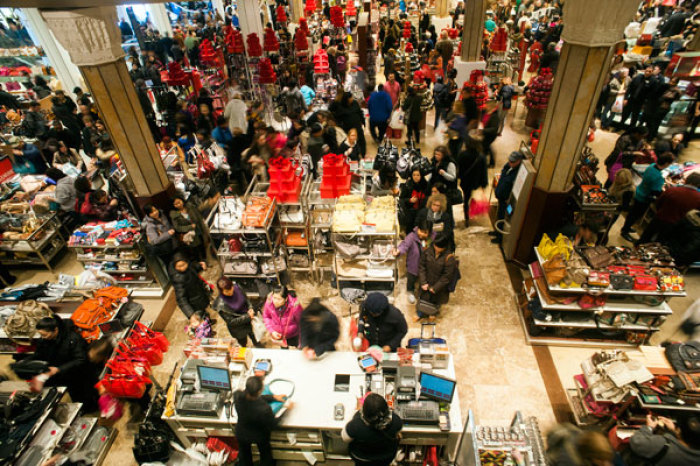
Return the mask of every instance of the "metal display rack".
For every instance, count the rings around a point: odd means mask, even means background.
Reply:
[[[163,264],[159,259],[151,257],[143,252],[144,247],[141,239],[131,244],[109,245],[69,245],[70,248],[76,251],[76,257],[78,261],[83,263],[86,268],[92,265],[99,266],[101,271],[112,276],[116,280],[116,284],[129,290],[134,297],[150,297],[159,298],[163,296],[169,284],[169,280]],[[104,266],[105,262],[117,262],[117,268],[111,269]],[[124,279],[128,276],[135,276],[135,279]],[[127,263],[131,264],[128,269],[123,266]],[[137,268],[130,268],[136,263]]]
[[[254,228],[241,226],[237,228],[220,228],[215,221],[222,207],[230,199],[225,197],[220,199],[218,204],[213,208],[206,220],[214,243],[224,276],[234,279],[248,297],[261,297],[254,283],[258,279],[267,282],[281,284],[283,280],[281,276],[284,270],[278,267],[275,259],[279,257],[285,258],[284,251],[280,249],[281,231],[277,215],[278,203],[273,199],[263,226]],[[233,238],[263,238],[266,246],[265,250],[252,252],[243,250],[234,252],[229,249],[228,241]],[[231,272],[226,264],[238,261],[250,261],[255,260],[258,266],[256,273],[246,274]],[[241,200],[245,203],[252,197],[261,196],[258,178],[255,175]],[[274,270],[269,273],[263,273],[261,263],[268,260],[270,261]]]
[[[671,297],[682,297],[686,295],[685,291],[666,291],[616,290],[612,288],[586,287],[565,288],[558,285],[551,285],[545,280],[534,280],[530,283],[525,280],[525,289],[528,299],[538,298],[543,311],[560,313],[562,317],[544,320],[535,318],[528,309],[527,302],[518,303],[519,315],[528,343],[534,345],[613,347],[621,347],[634,348],[648,340],[654,332],[659,331],[667,316],[672,314],[672,310],[665,300]],[[576,301],[567,304],[548,301],[545,296],[551,293],[556,296],[582,296],[586,294],[607,297],[604,305],[595,305],[586,309],[579,306]],[[628,319],[617,325],[601,322],[599,317],[604,314],[608,315],[621,314]],[[645,304],[634,300],[635,297],[658,297],[663,299],[660,304]],[[569,320],[563,317],[568,313],[589,314],[589,318]],[[544,259],[535,247],[539,268],[544,272]],[[627,333],[637,333],[645,337],[628,341],[626,337]],[[569,336],[561,333],[557,334],[557,329],[566,329],[579,332]],[[533,277],[539,275],[534,268],[535,264],[531,264],[528,269]]]
[[[28,238],[15,240],[3,238],[0,244],[0,251],[3,255],[0,259],[0,265],[6,266],[19,265],[44,265],[50,272],[56,274],[51,265],[51,261],[63,250],[66,245],[66,241],[60,233],[61,223],[56,213],[43,217],[37,217],[42,223]]]
[[[309,210],[310,222],[310,229],[313,246],[312,275],[316,282],[322,283],[325,272],[333,272],[334,250],[331,243],[331,229],[334,207],[337,202],[337,198],[322,198],[320,192],[321,180],[312,183],[308,189],[306,204]],[[364,177],[359,182],[355,182],[351,184],[350,194],[355,194],[364,195],[365,188]],[[317,237],[322,239],[319,241],[316,240]]]

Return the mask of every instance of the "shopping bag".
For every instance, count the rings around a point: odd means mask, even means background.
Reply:
[[[99,383],[108,393],[117,398],[135,398],[137,399],[142,398],[146,390],[146,386],[151,383],[148,377],[136,375],[106,374]]]
[[[618,95],[611,109],[613,113],[622,113],[623,109],[624,97],[623,95]]]
[[[167,352],[169,348],[169,342],[165,336],[160,332],[154,331],[142,323],[138,321],[134,323],[134,328],[132,334],[138,334],[155,342],[162,352]]]
[[[389,124],[389,128],[396,129],[400,130],[404,128],[404,123],[405,115],[403,110],[397,109],[392,115]]]
[[[251,324],[254,335],[257,341],[261,341],[264,337],[266,333],[266,328],[263,320],[260,315],[256,314],[251,320]]]
[[[490,204],[488,199],[484,196],[478,199],[473,197],[470,201],[469,210],[469,214],[470,218],[476,217],[488,214],[490,208]]]
[[[146,358],[151,365],[152,366],[156,366],[162,363],[163,357],[162,351],[156,342],[133,332],[132,335],[127,339],[127,343],[132,351]]]

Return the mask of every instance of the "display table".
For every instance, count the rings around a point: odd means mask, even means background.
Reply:
[[[294,404],[293,408],[287,411],[278,427],[272,434],[272,446],[274,459],[306,462],[306,456],[311,455],[319,461],[332,461],[332,465],[350,462],[346,445],[340,440],[340,432],[354,415],[361,388],[365,383],[365,374],[357,363],[358,352],[331,352],[314,361],[306,360],[302,352],[272,349],[252,349],[253,359],[270,359],[273,370],[267,375],[266,380],[287,379],[294,382],[295,390],[290,399]],[[176,412],[172,417],[163,417],[183,445],[188,446],[198,439],[205,440],[210,436],[234,437],[235,407],[231,415],[225,405],[216,417],[199,417],[182,415]],[[441,431],[437,425],[403,425],[401,445],[433,445],[444,446],[443,456],[452,460],[463,428],[459,402],[458,390],[455,390],[449,413],[450,431]],[[336,374],[350,375],[349,392],[334,391],[335,378]],[[450,356],[447,369],[433,371],[451,378],[455,377],[454,364]],[[344,420],[334,420],[334,407],[340,403],[345,407]],[[251,371],[237,377],[232,377],[232,386],[243,386]]]

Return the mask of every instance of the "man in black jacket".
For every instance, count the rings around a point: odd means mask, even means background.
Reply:
[[[254,466],[251,448],[252,444],[256,444],[260,453],[260,466],[269,466],[275,464],[270,444],[270,432],[280,423],[280,418],[276,418],[268,402],[274,401],[287,401],[282,395],[262,395],[264,386],[262,377],[252,376],[246,380],[245,390],[239,390],[234,393],[234,403],[237,415],[235,431],[239,447],[238,465],[243,466]],[[293,406],[292,402],[287,402],[287,410]]]
[[[335,343],[339,336],[339,325],[337,317],[325,306],[320,303],[316,297],[302,312],[300,324],[300,346],[304,354],[307,359],[315,359],[326,352],[335,350]]]
[[[371,292],[366,298],[361,308],[361,313],[358,324],[358,334],[362,333],[369,342],[370,346],[381,346],[385,352],[394,352],[401,346],[401,342],[408,330],[406,321],[401,311],[389,303],[386,296],[378,292]]]
[[[637,73],[630,83],[625,94],[624,101],[624,105],[621,117],[620,126],[625,127],[627,119],[631,117],[631,127],[635,127],[639,119],[643,107],[646,100],[646,90],[648,90],[649,82],[652,76],[653,70],[652,66],[647,66],[642,73]]]
[[[505,219],[506,207],[518,172],[522,161],[524,157],[522,153],[518,151],[514,151],[509,156],[508,162],[504,165],[497,185],[495,190],[495,194],[498,201],[497,220]],[[501,234],[496,231],[488,233],[495,237],[491,243],[500,243],[502,239]]]
[[[41,112],[40,104],[36,101],[32,101],[29,105],[29,111],[26,112],[22,124],[26,136],[30,138],[35,138],[43,140],[45,139],[48,132],[48,124],[45,117]]]

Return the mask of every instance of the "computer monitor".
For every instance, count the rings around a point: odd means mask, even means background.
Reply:
[[[217,390],[222,391],[231,391],[231,384],[229,372],[227,368],[212,367],[200,365],[197,368],[201,389]]]
[[[451,403],[452,401],[456,385],[456,381],[436,374],[431,372],[421,371],[419,380],[420,384],[420,395],[441,402]]]

